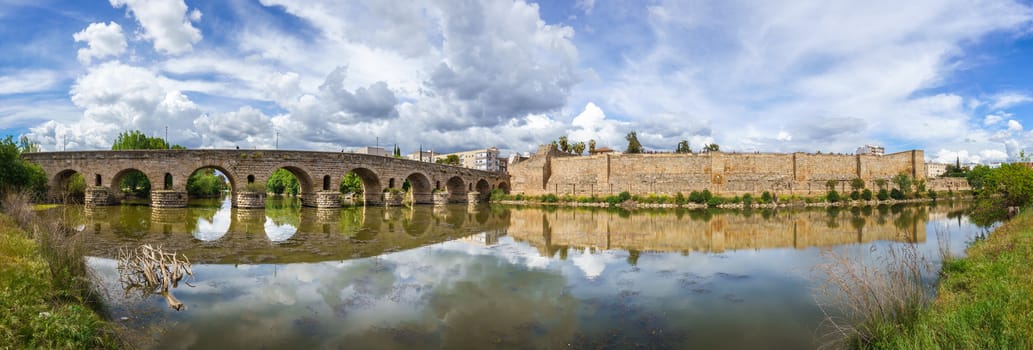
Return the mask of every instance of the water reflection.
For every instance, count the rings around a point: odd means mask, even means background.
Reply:
[[[110,300],[113,316],[136,315],[141,309],[154,308],[158,319],[174,323],[154,346],[218,348],[222,347],[323,348],[362,344],[362,348],[739,348],[814,348],[813,334],[822,316],[812,297],[809,273],[820,260],[819,248],[866,252],[869,246],[915,240],[932,257],[943,239],[953,252],[961,252],[966,242],[982,231],[968,222],[959,205],[878,207],[828,210],[732,211],[617,211],[598,209],[547,209],[467,205],[322,209],[302,208],[289,202],[254,211],[225,207],[150,212],[142,216],[129,207],[114,207],[81,216],[92,254],[90,264],[102,276],[110,276],[115,268],[107,249],[126,243],[158,243],[189,256],[196,263],[197,287],[176,291],[191,311],[177,314],[163,312],[160,301]],[[214,226],[221,214],[230,221],[224,234],[207,242],[197,237],[204,221]],[[135,326],[144,328],[156,321],[140,318]]]

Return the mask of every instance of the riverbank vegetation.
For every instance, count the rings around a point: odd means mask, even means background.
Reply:
[[[934,301],[927,298],[932,292],[923,288],[906,299],[896,298],[896,291],[914,290],[914,286],[924,286],[919,273],[904,271],[903,276],[911,276],[902,282],[894,273],[901,268],[918,265],[924,258],[914,255],[905,256],[902,263],[890,264],[889,272],[874,276],[845,274],[851,283],[831,286],[845,296],[838,307],[853,312],[852,322],[835,328],[840,336],[834,343],[854,348],[870,349],[1029,349],[1033,346],[1033,287],[1033,225],[1033,211],[1029,210],[1033,196],[1033,169],[1020,163],[993,168],[978,166],[966,175],[976,193],[977,203],[970,218],[981,227],[1010,215],[1016,215],[985,237],[980,237],[966,249],[967,256],[962,258],[942,253],[943,262]],[[888,289],[868,288],[874,285],[894,286]],[[850,261],[837,266],[858,266]]]
[[[81,244],[67,235],[68,231],[57,222],[39,220],[32,211],[29,201],[31,193],[6,193],[2,204],[5,213],[0,215],[0,299],[0,344],[0,348],[120,348],[118,338],[101,316],[99,298],[91,287]]]

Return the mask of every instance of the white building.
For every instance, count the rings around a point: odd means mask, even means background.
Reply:
[[[505,158],[500,158],[498,149],[494,146],[489,148],[458,152],[447,154],[438,154],[435,159],[440,159],[445,158],[451,155],[455,155],[459,158],[460,166],[468,168],[487,171],[500,172],[505,171],[505,164],[499,164],[505,162]]]
[[[388,157],[389,155],[384,148],[380,147],[362,147],[357,149],[354,153],[362,154],[366,154],[380,156]]]
[[[948,164],[942,163],[934,163],[930,162],[926,164],[927,174],[927,178],[933,178],[938,177],[946,173],[947,171]]]
[[[406,156],[407,159],[426,162],[433,162],[441,155],[431,150],[426,150],[421,152],[417,151],[410,154]]]
[[[857,148],[855,154],[860,155],[870,155],[881,156],[885,154],[885,150],[884,147],[875,145],[869,145],[865,145]]]

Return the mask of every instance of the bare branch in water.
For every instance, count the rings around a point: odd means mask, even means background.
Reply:
[[[166,301],[169,307],[178,311],[183,309],[185,305],[173,296],[169,289],[178,287],[178,283],[186,276],[194,277],[189,260],[185,255],[166,252],[160,246],[155,247],[146,244],[134,249],[120,248],[118,256],[118,269],[120,276],[120,282],[124,291],[128,295],[135,290],[145,296],[152,294],[161,294]]]

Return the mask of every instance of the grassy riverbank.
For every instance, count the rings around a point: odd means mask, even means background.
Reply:
[[[879,327],[881,331],[868,343],[857,345],[861,348],[894,349],[1033,349],[1033,263],[1033,210],[1026,209],[997,229],[985,240],[975,242],[969,247],[965,258],[949,259],[944,263],[936,299],[931,306],[921,311],[916,318],[899,323],[887,322]]]
[[[15,217],[25,214],[29,207],[16,209],[17,213],[10,214],[10,203],[5,200],[5,213],[0,213],[0,311],[0,349],[49,348],[117,348],[118,344],[106,323],[91,306],[91,300],[87,294],[88,283],[85,279],[85,263],[81,254],[70,253],[55,242],[49,242],[38,233],[34,240],[31,235],[20,227]],[[45,230],[48,225],[40,225],[33,223],[37,230]]]

